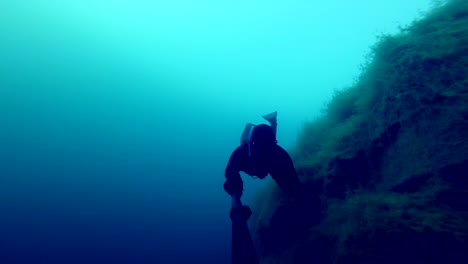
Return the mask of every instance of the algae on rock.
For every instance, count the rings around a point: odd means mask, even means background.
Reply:
[[[262,263],[389,263],[393,262],[438,263],[468,263],[468,139],[468,0],[449,0],[434,8],[423,17],[394,35],[383,35],[372,49],[369,60],[355,84],[336,93],[321,117],[305,125],[292,156],[301,179],[310,191],[319,194],[322,200],[322,218],[319,224],[307,226],[290,240],[284,241],[284,230],[269,229],[268,220],[282,213],[277,209],[282,193],[274,193],[269,204],[262,204],[260,197],[257,208],[269,214],[256,218],[263,223],[253,227],[262,252]],[[284,243],[272,243],[277,238]]]

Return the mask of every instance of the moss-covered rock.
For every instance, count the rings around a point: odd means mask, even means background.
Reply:
[[[257,218],[255,232],[264,263],[468,263],[468,127],[468,0],[448,0],[402,30],[398,35],[383,35],[373,48],[362,74],[353,86],[338,91],[328,105],[323,115],[305,126],[299,138],[297,147],[292,153],[296,168],[307,191],[321,197],[320,203],[313,199],[307,200],[315,206],[296,207],[285,211],[285,199],[280,192],[270,193],[269,204],[259,203],[258,211],[269,212]],[[310,219],[308,224],[297,225],[301,216],[320,215],[320,222]]]

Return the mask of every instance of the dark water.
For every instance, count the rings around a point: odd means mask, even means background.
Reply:
[[[279,143],[286,148],[291,147],[303,122],[316,116],[333,91],[352,82],[377,31],[395,30],[397,21],[407,23],[427,1],[402,1],[376,5],[373,1],[356,1],[352,4],[341,1],[313,5],[302,1],[285,2],[256,1],[225,2],[213,1],[174,1],[164,3],[145,1],[25,1],[5,0],[0,3],[0,263],[228,263],[230,252],[229,198],[222,189],[224,168],[231,152],[237,145],[245,122],[262,123],[260,115],[279,110]],[[247,180],[244,201],[249,201],[262,182]]]

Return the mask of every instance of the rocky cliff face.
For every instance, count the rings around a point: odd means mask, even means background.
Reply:
[[[297,149],[291,153],[303,183],[303,193],[295,197],[285,197],[273,186],[269,192],[265,192],[254,213],[256,218],[253,232],[263,263],[468,263],[468,0],[451,0],[435,8],[421,19],[416,21],[396,35],[386,35],[375,45],[361,76],[352,87],[338,91],[328,106],[324,115],[306,126],[299,140]]]

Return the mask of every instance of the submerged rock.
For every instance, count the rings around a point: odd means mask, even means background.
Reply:
[[[263,263],[340,263],[468,263],[468,143],[468,41],[468,1],[449,0],[406,28],[396,35],[383,37],[374,47],[370,61],[355,85],[338,93],[330,103],[324,116],[311,123],[305,128],[293,157],[304,186],[302,196],[270,203],[270,214],[259,219],[254,231]]]

